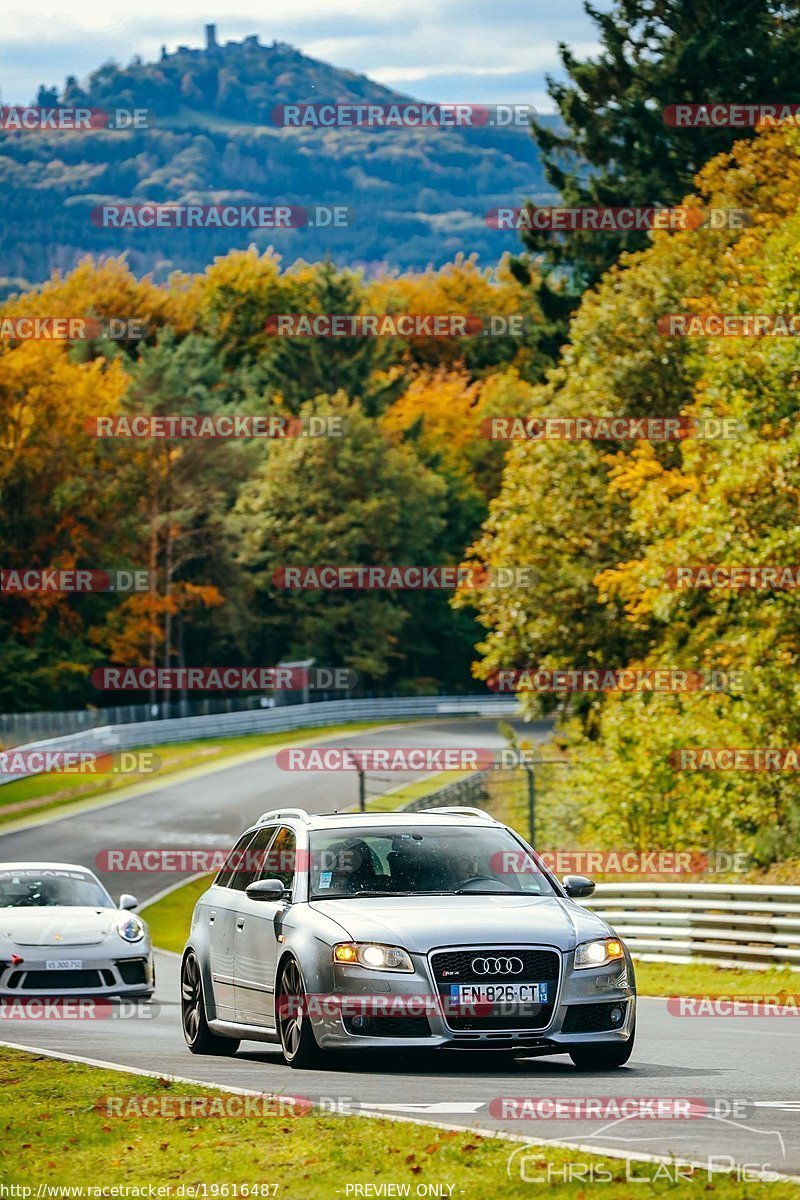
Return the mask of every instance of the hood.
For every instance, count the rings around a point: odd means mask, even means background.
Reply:
[[[555,897],[530,897],[514,895],[432,895],[371,897],[311,901],[312,907],[342,925],[353,941],[371,941],[401,945],[410,952],[424,954],[435,948],[456,945],[478,946],[515,943],[546,944],[566,951],[582,941],[607,935],[609,929],[602,920],[570,901]]]
[[[24,908],[0,908],[0,937],[4,937],[21,946],[60,946],[91,945],[101,943],[124,914],[119,910],[82,907],[28,907]]]

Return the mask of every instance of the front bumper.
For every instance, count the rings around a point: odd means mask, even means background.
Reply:
[[[627,1042],[633,1031],[636,1012],[635,983],[630,959],[602,967],[573,970],[573,952],[556,951],[561,959],[555,999],[545,1025],[537,1026],[536,1019],[524,1018],[500,1028],[481,1028],[480,1016],[467,1028],[452,1029],[440,1003],[429,956],[412,955],[415,973],[379,972],[353,964],[334,966],[332,994],[343,1003],[346,1015],[359,1012],[385,1014],[392,1020],[391,1036],[383,1035],[388,1026],[380,1018],[358,1028],[359,1021],[337,1011],[334,1004],[327,1011],[310,1014],[316,1039],[321,1048],[362,1050],[372,1048],[435,1048],[523,1050],[531,1054],[563,1053],[580,1044]],[[512,953],[521,947],[491,947],[491,953]],[[441,947],[430,954],[452,949],[477,951],[475,947]],[[611,1013],[614,1008],[617,1020],[612,1024]]]
[[[153,958],[149,944],[135,943],[111,947],[104,943],[92,946],[44,947],[15,947],[14,952],[23,961],[15,963],[0,957],[0,998],[145,996],[152,993],[155,980]],[[76,963],[81,965],[52,969],[47,962]],[[7,955],[5,946],[0,955]]]

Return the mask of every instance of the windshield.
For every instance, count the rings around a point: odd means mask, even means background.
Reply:
[[[557,894],[528,851],[505,828],[475,825],[468,827],[435,827],[419,830],[407,827],[387,828],[361,827],[330,832],[313,831],[310,840],[311,855],[309,893],[311,899],[338,898],[357,895],[393,894],[496,894],[553,895]]]
[[[111,908],[115,906],[110,896],[95,877],[83,872],[53,869],[39,869],[9,870],[0,870],[0,908],[52,907],[59,906],[80,906],[100,908]]]

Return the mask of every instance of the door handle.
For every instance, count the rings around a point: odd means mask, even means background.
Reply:
[[[236,922],[236,926],[237,930],[242,930],[244,927],[244,917],[239,917]]]
[[[215,920],[216,914],[215,910],[209,914],[209,924],[213,924]]]

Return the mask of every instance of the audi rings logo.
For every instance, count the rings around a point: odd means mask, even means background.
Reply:
[[[471,966],[476,975],[517,975],[523,972],[524,966],[523,961],[518,957],[481,957],[472,960]]]

